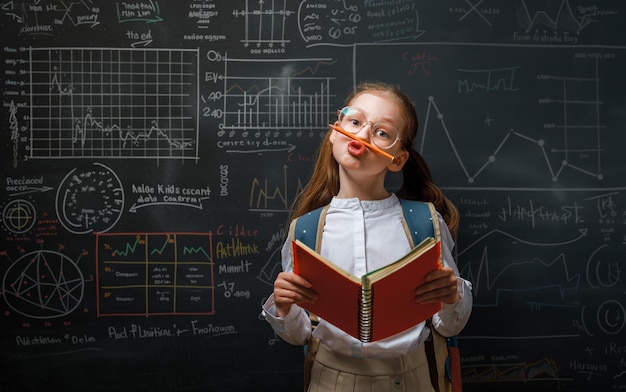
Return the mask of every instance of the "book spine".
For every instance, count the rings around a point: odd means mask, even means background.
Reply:
[[[373,299],[373,291],[362,286],[361,291],[359,309],[360,309],[359,316],[359,339],[363,342],[369,342],[371,341],[373,326],[373,311],[372,307]]]

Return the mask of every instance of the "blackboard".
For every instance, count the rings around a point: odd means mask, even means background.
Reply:
[[[470,322],[460,337],[464,389],[468,391],[501,390],[626,390],[625,299],[623,272],[626,268],[625,92],[626,6],[622,2],[573,0],[325,1],[164,1],[81,1],[30,0],[0,3],[2,115],[1,230],[0,262],[1,290],[0,390],[296,391],[302,388],[302,349],[282,342],[258,315],[280,266],[279,252],[292,200],[309,177],[317,145],[345,97],[360,80],[380,80],[401,85],[414,100],[421,120],[417,147],[429,162],[436,180],[461,211],[461,228],[455,255],[462,274],[473,283],[474,307]]]

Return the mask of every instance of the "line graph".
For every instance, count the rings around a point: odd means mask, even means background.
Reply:
[[[277,172],[262,178],[253,178],[250,186],[249,211],[274,212],[288,212],[295,197],[302,191],[304,184],[302,178],[291,179],[289,175],[289,166],[283,165],[281,174]]]
[[[516,142],[527,145],[525,159],[532,157],[543,167],[548,175],[543,177],[556,184],[567,170],[598,180],[603,180],[602,163],[602,133],[605,128],[601,120],[601,107],[603,103],[600,96],[600,82],[598,58],[593,65],[593,75],[575,76],[548,74],[538,75],[537,79],[544,84],[550,84],[550,88],[555,91],[551,96],[540,98],[538,102],[542,105],[561,105],[557,112],[562,117],[554,122],[544,123],[544,128],[550,131],[548,139],[529,136],[530,131],[511,129],[505,132],[501,140],[495,141],[493,151],[481,161],[475,161],[476,169],[472,171],[457,147],[452,130],[447,125],[443,111],[439,107],[434,96],[429,96],[424,126],[419,147],[420,152],[426,151],[425,145],[430,132],[439,125],[450,148],[468,183],[473,184],[491,166],[498,165],[498,155],[504,153],[506,147]],[[459,92],[470,85],[464,80],[459,86]],[[483,86],[491,86],[490,82]],[[576,137],[569,137],[575,133]]]
[[[299,130],[326,129],[329,121],[333,117],[335,96],[331,89],[335,79],[332,67],[337,61],[336,59],[322,58],[273,60],[225,58],[224,115],[222,129],[238,131],[257,130],[278,130],[283,134]],[[255,64],[254,74],[250,74],[250,62]],[[265,69],[269,72],[264,73],[261,69]]]
[[[30,53],[31,102],[30,131],[30,154],[33,159],[60,158],[197,159],[198,131],[197,98],[198,50],[137,49],[87,48],[31,48]]]
[[[592,76],[580,77],[557,75],[541,75],[546,82],[555,82],[560,90],[560,96],[555,94],[555,98],[547,98],[540,101],[546,104],[556,104],[561,106],[562,122],[554,125],[555,129],[562,133],[562,148],[553,148],[553,152],[563,154],[563,165],[580,172],[587,173],[602,180],[602,149],[601,145],[602,137],[602,132],[605,128],[601,121],[600,109],[603,104],[599,94],[600,88],[599,61],[596,57],[593,68],[594,72]],[[584,168],[584,163],[575,163],[572,156],[574,152],[587,154],[595,159],[590,160],[595,167]],[[575,113],[588,112],[590,120],[577,122],[573,120]],[[577,132],[577,138],[569,137],[572,132]],[[574,144],[575,139],[578,143]]]
[[[458,93],[461,94],[464,92],[469,93],[477,90],[481,90],[489,92],[494,91],[510,91],[515,92],[519,89],[515,84],[515,74],[519,69],[521,67],[504,67],[506,68],[486,69],[458,69],[459,73],[468,75],[468,77],[458,82]]]
[[[500,306],[505,296],[516,296],[535,310],[545,307],[567,307],[573,304],[572,300],[566,296],[578,293],[582,277],[575,269],[563,250],[588,237],[588,229],[582,229],[558,241],[533,240],[521,238],[499,229],[494,229],[462,247],[457,256],[463,259],[465,264],[461,271],[462,276],[466,277],[473,283],[474,307],[484,307],[488,308]],[[552,299],[550,301],[536,302],[535,297]],[[504,252],[498,245],[504,245]]]
[[[595,21],[592,17],[594,15],[585,15],[577,17],[573,10],[569,0],[562,0],[556,13],[551,17],[547,11],[536,11],[533,15],[529,10],[526,0],[521,0],[521,11],[524,27],[528,33],[536,29],[546,29],[571,31],[579,34],[585,28]],[[540,2],[541,6],[545,8],[546,2]]]
[[[469,370],[462,370],[462,376],[463,382],[468,384],[490,382],[509,382],[518,381],[526,383],[530,383],[534,381],[551,381],[557,383],[563,379],[559,375],[559,367],[555,360],[550,358],[544,358],[531,363],[526,362],[518,363],[509,363],[498,365],[484,365],[484,370],[474,366]]]
[[[540,156],[544,157],[546,170],[548,171],[552,180],[556,181],[565,164],[563,161],[560,168],[554,168],[548,157],[548,153],[545,146],[545,140],[532,138],[527,136],[520,132],[513,129],[509,130],[496,145],[492,152],[479,166],[475,171],[471,172],[466,163],[463,159],[457,147],[452,134],[445,121],[443,112],[439,108],[434,97],[429,97],[425,123],[419,148],[420,153],[425,151],[425,145],[429,131],[435,126],[430,121],[437,121],[439,122],[456,160],[462,171],[468,183],[473,184],[480,175],[491,165],[496,164],[498,155],[506,144],[510,143],[515,139],[530,143],[531,147],[535,147],[539,152]]]
[[[473,291],[476,298],[474,307],[498,307],[502,298],[508,293],[516,293],[523,294],[526,303],[531,304],[532,308],[574,306],[565,299],[567,293],[574,294],[578,292],[580,285],[581,275],[569,272],[567,258],[563,253],[559,253],[554,259],[545,261],[537,257],[533,257],[527,260],[514,261],[502,267],[496,266],[497,262],[490,262],[488,248],[484,247],[476,274],[471,267],[462,271],[473,283]],[[541,293],[553,293],[541,298],[551,298],[550,302],[545,301],[538,303],[531,298]],[[534,280],[527,282],[515,279],[516,277],[530,275],[536,276]],[[551,275],[550,271],[555,271]]]

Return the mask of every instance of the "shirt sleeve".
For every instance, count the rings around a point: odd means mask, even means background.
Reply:
[[[262,315],[270,325],[276,334],[288,343],[295,345],[306,345],[311,334],[311,324],[308,316],[304,310],[296,304],[292,306],[289,313],[283,318],[276,316],[274,298],[273,293],[263,305]]]
[[[444,265],[453,269],[457,279],[457,287],[461,300],[455,304],[443,304],[442,309],[433,316],[433,325],[439,333],[445,336],[453,336],[459,334],[466,325],[471,313],[473,302],[472,287],[470,282],[460,277],[459,271],[455,261],[452,255],[452,251],[455,245],[453,239],[443,218],[439,216],[442,241],[442,249]]]
[[[305,310],[297,305],[292,305],[289,313],[284,317],[277,316],[274,295],[272,294],[262,306],[262,315],[272,328],[277,335],[287,342],[294,345],[303,345],[307,343],[311,334],[311,325],[309,317]],[[291,241],[289,238],[282,247],[281,254],[283,271],[289,272],[293,271],[291,255]]]

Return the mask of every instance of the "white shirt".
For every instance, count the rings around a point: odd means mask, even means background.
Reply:
[[[340,267],[359,277],[368,272],[389,264],[405,255],[410,249],[410,244],[402,224],[403,214],[401,204],[394,194],[384,200],[362,201],[356,198],[350,199],[332,198],[326,219],[320,253]],[[381,358],[404,355],[415,350],[421,346],[430,333],[423,322],[410,329],[390,337],[375,342],[363,343],[321,319],[313,334],[335,352],[354,357]],[[442,252],[444,265],[452,268],[458,279],[458,288],[461,300],[453,305],[443,304],[442,310],[433,316],[433,324],[438,331],[445,336],[453,336],[460,332],[469,318],[472,305],[471,284],[460,277],[451,252],[455,244],[443,219],[439,216],[442,240]],[[300,307],[294,304],[287,316],[283,318],[276,316],[273,294],[263,305],[263,315],[278,335],[290,344],[304,345],[312,331],[307,313]],[[288,239],[282,249],[282,270],[289,272],[293,271],[290,240]]]

